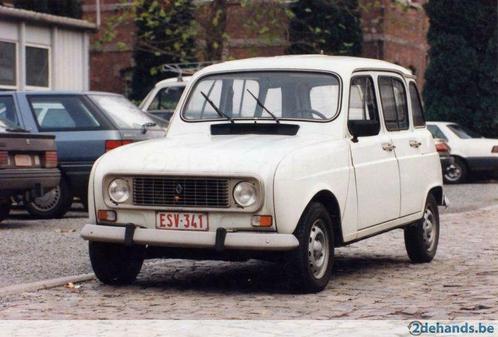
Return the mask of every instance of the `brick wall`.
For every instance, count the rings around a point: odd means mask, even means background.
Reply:
[[[361,0],[364,40],[363,57],[383,59],[412,69],[418,77],[419,84],[423,86],[423,75],[426,68],[428,47],[425,36],[429,25],[428,20],[420,4],[426,0]],[[274,6],[262,4],[255,7],[244,7],[236,0],[230,2],[227,11],[226,31],[228,36],[223,52],[224,59],[279,55],[284,53],[288,45],[287,38],[287,30],[288,20],[283,12]],[[111,42],[99,47],[95,44],[109,22],[121,8],[118,0],[101,0],[101,19],[104,29],[92,38],[91,63],[91,89],[125,93],[131,69],[133,65],[134,25],[130,22],[124,22],[114,30],[117,35],[115,40],[122,43]],[[84,18],[95,22],[95,0],[84,0]],[[258,20],[265,21],[268,17],[277,18],[271,25],[271,33],[258,33]]]

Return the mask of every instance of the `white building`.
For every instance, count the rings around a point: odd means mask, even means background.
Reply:
[[[96,25],[87,21],[63,17],[8,7],[0,6],[0,90],[35,90],[44,89],[67,90],[89,90],[89,34],[93,33],[98,29]]]

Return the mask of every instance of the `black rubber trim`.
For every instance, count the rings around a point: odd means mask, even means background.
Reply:
[[[133,238],[136,227],[134,224],[130,223],[129,223],[125,225],[125,231],[124,242],[125,246],[132,246],[133,244]]]
[[[236,122],[234,123],[213,124],[210,126],[212,135],[220,135],[243,134],[254,134],[287,135],[296,135],[298,131],[300,126],[295,124],[288,124],[276,123],[272,124],[268,123],[246,123]]]
[[[217,228],[216,232],[215,249],[218,252],[220,252],[224,250],[225,246],[225,242],[226,234],[227,232],[225,228]]]

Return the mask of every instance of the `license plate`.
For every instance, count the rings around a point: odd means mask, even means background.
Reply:
[[[30,155],[18,154],[14,156],[15,161],[15,165],[17,166],[24,167],[28,167],[32,166],[32,160]]]
[[[164,229],[192,231],[208,231],[208,217],[207,213],[175,212],[156,212],[156,229]]]

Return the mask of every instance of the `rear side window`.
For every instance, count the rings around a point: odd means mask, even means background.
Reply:
[[[406,130],[409,126],[407,100],[406,91],[403,82],[396,78],[390,77],[379,77],[379,87],[386,126],[389,131]]]
[[[422,103],[420,97],[417,87],[414,82],[410,82],[409,89],[410,93],[410,97],[412,108],[413,118],[413,122],[415,127],[420,127],[425,126],[425,120]]]
[[[0,96],[0,118],[1,120],[10,122],[10,123],[18,126],[20,125],[15,106],[13,98],[10,96]]]
[[[83,130],[94,130],[102,128],[102,122],[99,117],[92,109],[88,103],[84,101],[82,96],[74,96],[69,95],[65,96],[31,96],[28,98],[34,115],[40,131],[60,131]]]
[[[147,111],[157,111],[159,110],[174,111],[180,99],[185,87],[178,86],[176,87],[168,87],[160,89],[147,109]]]
[[[440,128],[435,125],[428,125],[427,127],[429,131],[432,135],[434,139],[438,139],[436,138],[447,140],[445,141],[449,140],[447,138],[441,130]]]

